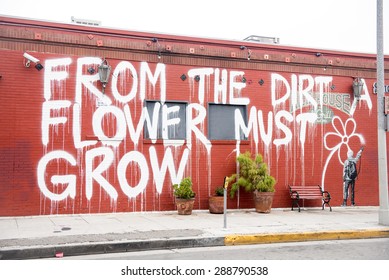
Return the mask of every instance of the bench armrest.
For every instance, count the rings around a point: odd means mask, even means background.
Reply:
[[[296,191],[290,191],[290,195],[292,199],[299,199],[299,193]]]

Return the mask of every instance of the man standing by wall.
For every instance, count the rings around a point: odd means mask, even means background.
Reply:
[[[357,167],[356,165],[362,154],[364,147],[362,146],[360,150],[358,152],[355,158],[353,156],[353,151],[351,150],[350,149],[347,153],[347,158],[344,163],[343,174],[343,202],[341,206],[347,206],[347,201],[349,193],[349,188],[351,185],[351,205],[355,207],[355,197],[354,193],[355,187],[355,181],[358,175]]]

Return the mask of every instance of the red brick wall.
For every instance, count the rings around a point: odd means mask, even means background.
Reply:
[[[333,205],[340,205],[342,198],[342,167],[340,160],[345,160],[347,145],[356,152],[362,144],[366,146],[361,162],[361,174],[356,183],[356,201],[358,205],[378,205],[377,142],[377,100],[373,92],[374,76],[373,57],[340,53],[329,54],[330,59],[317,58],[311,50],[264,46],[257,48],[254,44],[250,62],[246,57],[246,52],[230,42],[200,42],[183,38],[166,38],[170,43],[158,42],[162,57],[158,59],[158,50],[150,39],[129,40],[112,33],[91,33],[89,29],[75,32],[57,24],[58,32],[46,27],[27,26],[26,30],[18,27],[2,26],[1,33],[8,39],[3,41],[0,55],[5,59],[0,67],[0,113],[1,127],[0,150],[0,216],[174,210],[171,176],[174,182],[185,176],[191,176],[196,194],[195,209],[207,209],[209,196],[217,186],[222,185],[224,177],[234,173],[236,152],[252,151],[262,153],[277,181],[274,207],[290,207],[287,184],[321,184],[331,193]],[[136,130],[146,100],[161,100],[161,91],[165,93],[167,101],[185,101],[191,109],[194,129],[190,132],[191,141],[177,142],[159,140],[155,143],[144,138],[142,130],[137,143],[132,139],[130,115]],[[247,115],[255,117],[258,138],[254,137],[255,130],[251,130],[247,140],[239,142],[232,140],[208,140],[208,103],[221,103],[214,99],[215,71],[227,71],[227,104],[247,102]],[[88,68],[97,70],[102,58],[106,58],[113,69],[104,95],[96,73],[90,74]],[[365,85],[362,100],[357,104],[353,116],[349,112],[353,103],[352,87],[353,76],[364,77]],[[319,101],[314,111],[312,93],[322,92],[324,108],[330,109],[329,119],[324,123],[303,122],[320,114],[321,105]],[[241,191],[239,196],[228,201],[229,208],[253,208],[251,195]],[[259,128],[258,112],[263,112],[264,128],[268,132],[268,114],[272,115],[270,143],[266,145]],[[22,56],[25,51],[38,58],[45,67],[38,72],[32,63],[28,69]],[[288,87],[299,105],[301,97],[306,106],[293,108],[292,96],[282,102]],[[197,82],[190,74],[206,68],[207,75],[200,74],[201,80]],[[105,96],[112,101],[111,106],[98,105],[97,101]],[[111,139],[118,131],[122,133],[115,141],[103,142],[103,134]],[[134,70],[120,73],[114,70],[124,64]],[[236,89],[231,100],[231,81],[236,87],[243,86],[239,93]],[[142,81],[142,73],[149,72],[156,77],[154,82],[146,75]],[[103,42],[96,46],[84,47],[100,38]],[[243,72],[232,81],[229,76],[234,71]],[[199,88],[204,85],[204,99],[199,98]],[[321,202],[306,202],[305,206],[318,206]],[[134,96],[120,102],[133,89]],[[159,171],[164,164],[168,166],[166,172]],[[129,52],[125,47],[139,48]],[[272,98],[280,104],[272,106]],[[184,81],[180,78],[183,73],[187,77]],[[328,83],[320,83],[321,79],[327,79]],[[161,86],[166,81],[166,92]],[[306,132],[301,134],[301,128],[306,128]],[[116,88],[121,97],[114,94]]]

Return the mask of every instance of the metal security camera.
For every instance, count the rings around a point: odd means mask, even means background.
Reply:
[[[29,67],[31,62],[35,63],[35,68],[39,71],[43,69],[43,67],[39,60],[40,59],[38,59],[31,55],[25,52],[23,55],[24,57],[27,61],[25,62],[25,66],[28,67]]]
[[[23,55],[26,59],[35,63],[39,63],[39,59],[38,59],[27,53],[24,53]]]

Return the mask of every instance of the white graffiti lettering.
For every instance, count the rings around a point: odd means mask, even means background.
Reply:
[[[167,105],[167,88],[166,65],[160,62],[153,67],[146,62],[134,63],[120,60],[114,68],[110,83],[111,95],[103,93],[98,73],[92,74],[86,70],[90,68],[96,69],[102,62],[102,58],[92,57],[83,57],[76,60],[74,88],[74,96],[62,94],[61,87],[70,82],[72,58],[50,59],[45,61],[44,85],[41,130],[45,153],[39,161],[37,170],[38,186],[45,197],[53,201],[60,201],[69,198],[74,199],[77,195],[77,182],[81,182],[81,186],[85,187],[85,196],[88,201],[92,200],[97,187],[109,197],[113,202],[117,201],[120,193],[132,199],[143,193],[153,181],[157,193],[161,195],[169,172],[171,183],[179,183],[191,166],[190,158],[199,155],[191,150],[194,148],[205,147],[209,164],[212,145],[206,134],[207,115],[206,102],[222,104],[247,106],[248,114],[247,119],[242,110],[236,109],[233,116],[235,133],[236,150],[239,154],[242,136],[253,141],[256,151],[261,142],[269,155],[268,151],[273,144],[277,149],[288,146],[295,139],[301,148],[301,160],[304,161],[305,146],[310,126],[317,125],[318,112],[324,112],[323,107],[328,105],[343,111],[349,110],[351,116],[358,108],[356,100],[349,109],[349,94],[329,93],[333,78],[328,76],[319,76],[271,73],[268,78],[271,80],[268,104],[272,106],[272,110],[266,112],[256,104],[249,106],[251,101],[246,91],[246,84],[243,80],[246,72],[214,68],[194,68],[187,71],[193,87],[193,79],[197,81],[197,100],[184,106]],[[68,129],[66,143],[72,142],[73,147],[62,145],[61,150],[54,146],[56,134],[51,132],[61,126]],[[178,126],[185,127],[185,139],[169,139],[169,132]],[[364,93],[359,100],[372,109],[372,103],[365,82]],[[59,164],[71,166],[74,174],[67,174],[63,169],[51,167]],[[143,133],[148,133],[147,145],[151,142],[151,147],[143,145],[141,138]],[[54,172],[58,170],[58,174],[52,176],[50,180],[52,187],[47,183],[47,173]],[[92,134],[88,139],[85,130]],[[117,181],[122,192],[118,193]],[[146,104],[146,100],[156,101]],[[330,159],[324,164],[326,169]],[[71,149],[77,156],[70,154]],[[335,152],[331,150],[331,157]],[[78,168],[79,174],[75,173]]]
[[[128,198],[133,198],[144,191],[147,185],[149,177],[149,171],[147,163],[145,157],[140,152],[136,151],[131,151],[123,156],[118,165],[118,177],[121,188]],[[127,168],[130,162],[138,163],[137,164],[141,172],[141,176],[138,185],[134,186],[130,186],[127,179],[126,174]]]
[[[57,160],[64,159],[73,166],[76,166],[76,161],[72,155],[65,151],[52,151],[43,156],[39,162],[38,165],[37,171],[38,185],[43,195],[53,201],[60,201],[67,198],[68,196],[71,198],[75,198],[76,194],[76,175],[55,175],[51,177],[51,183],[55,185],[63,184],[68,186],[61,194],[55,193],[49,190],[46,184],[45,178],[47,165],[52,161]]]
[[[61,101],[46,101],[43,103],[42,110],[42,122],[41,126],[42,130],[42,142],[46,147],[49,141],[49,134],[50,126],[55,126],[61,124],[65,124],[67,121],[67,117],[63,116],[57,117],[51,117],[51,112],[54,111],[61,112],[62,109],[65,109],[70,107],[71,103],[70,101],[65,100]]]

